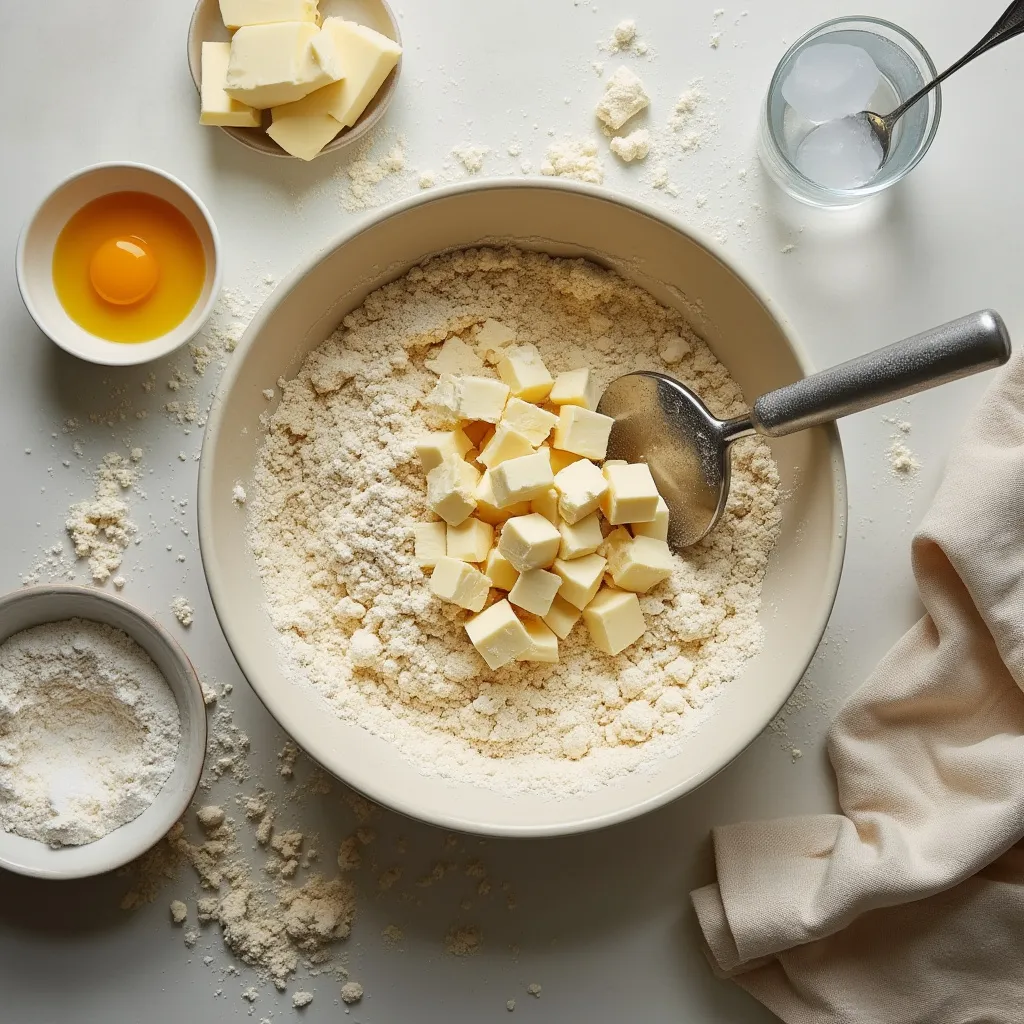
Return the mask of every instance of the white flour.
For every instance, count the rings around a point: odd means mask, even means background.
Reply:
[[[143,649],[122,632],[104,624],[74,619],[37,626],[14,635],[0,647],[0,824],[6,830],[56,846],[89,844],[138,816],[151,804],[173,770],[180,736],[179,710],[168,684]]]
[[[560,665],[521,664],[488,672],[464,634],[465,612],[435,600],[413,558],[412,524],[427,518],[424,482],[413,444],[424,425],[423,401],[437,377],[423,365],[434,347],[456,335],[472,346],[478,325],[494,317],[537,346],[552,373],[588,365],[601,387],[623,372],[665,367],[697,391],[717,415],[737,415],[745,409],[739,388],[679,314],[660,305],[647,293],[595,265],[509,250],[472,250],[436,258],[369,296],[284,388],[248,494],[250,537],[289,674],[315,688],[333,713],[388,739],[422,770],[507,791],[532,790],[558,795],[589,790],[675,751],[707,712],[708,701],[761,647],[760,588],[779,522],[777,471],[766,444],[752,438],[736,446],[733,458],[733,486],[726,517],[710,538],[678,558],[671,578],[640,600],[649,626],[644,638],[615,659],[599,654],[580,627],[562,644]]]

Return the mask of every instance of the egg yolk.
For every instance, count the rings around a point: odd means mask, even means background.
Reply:
[[[152,292],[159,277],[159,264],[144,240],[137,236],[108,239],[96,249],[90,262],[90,281],[97,294],[105,301],[114,305],[129,305],[139,302]]]

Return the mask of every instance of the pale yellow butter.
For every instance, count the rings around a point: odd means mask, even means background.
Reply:
[[[498,425],[493,435],[481,450],[477,461],[489,469],[493,469],[500,464],[511,459],[533,454],[534,447],[529,438],[503,419]]]
[[[466,562],[452,558],[445,557],[438,560],[430,579],[431,591],[440,598],[474,612],[478,612],[485,606],[490,590],[490,581],[484,574]]]
[[[527,438],[535,448],[545,442],[558,420],[556,415],[518,397],[513,397],[508,400],[503,413],[502,423],[507,424]]]
[[[565,451],[571,452],[590,459],[601,460],[605,458],[610,433],[614,422],[613,418],[573,405],[563,405],[560,410],[559,422],[554,430],[553,447]]]
[[[443,374],[428,399],[431,404],[446,411],[458,420],[482,421],[496,425],[500,419],[509,395],[509,387],[500,381],[487,378],[468,376],[461,377]]]
[[[639,536],[645,536],[662,541],[667,541],[669,532],[670,514],[668,507],[663,498],[659,497],[654,519],[649,522],[640,522],[631,524],[634,535]]]
[[[575,524],[597,510],[608,489],[607,481],[601,470],[593,463],[586,459],[581,459],[555,474],[554,485],[558,495],[558,508],[560,516],[566,523]]]
[[[549,663],[555,663],[559,662],[558,645],[558,637],[544,622],[538,619],[530,619],[523,622],[524,627],[530,637],[530,647],[522,654],[517,657],[518,661]]]
[[[475,339],[476,349],[479,356],[492,365],[497,364],[503,356],[505,347],[516,342],[516,334],[512,329],[499,321],[489,318],[480,327]]]
[[[535,347],[531,345],[522,345],[509,350],[497,365],[499,376],[510,388],[512,395],[528,402],[542,402],[550,392],[554,382]]]
[[[543,616],[543,620],[554,633],[561,639],[566,639],[582,615],[582,611],[560,597],[556,595],[548,612]]]
[[[467,622],[465,628],[470,639],[491,670],[496,670],[513,661],[531,647],[531,638],[523,624],[518,618],[507,600],[501,600]]]
[[[490,471],[491,484],[499,508],[519,501],[532,500],[552,488],[554,480],[547,451],[541,450],[532,454],[505,461]]]
[[[413,525],[414,537],[414,556],[418,565],[423,568],[431,568],[436,565],[438,560],[446,556],[447,552],[446,524],[442,522],[430,522]]]
[[[539,617],[547,614],[562,582],[560,576],[543,569],[531,569],[521,573],[509,593],[509,599],[511,603]]]
[[[562,539],[558,557],[563,560],[571,560],[596,552],[603,542],[603,537],[599,518],[596,511],[574,524],[562,521],[557,525]]]
[[[315,23],[319,22],[318,0],[220,0],[219,6],[224,26],[232,31],[244,26],[283,22],[306,22]]]
[[[479,477],[477,471],[458,456],[450,455],[427,474],[427,505],[449,525],[459,525],[470,516],[476,507],[475,491]]]
[[[457,526],[447,525],[446,534],[446,557],[474,563],[484,562],[493,544],[493,526],[474,518],[469,518]]]
[[[511,517],[529,514],[531,510],[531,503],[527,501],[515,502],[504,508],[498,506],[497,499],[494,494],[489,470],[485,470],[476,487],[474,495],[477,502],[476,515],[483,521],[492,525],[501,524]]]
[[[594,598],[582,613],[593,643],[606,654],[616,655],[635,642],[645,633],[646,625],[636,594],[604,587]]]
[[[201,105],[200,124],[227,127],[261,127],[261,114],[250,106],[234,99],[226,93],[225,88],[231,46],[230,42],[204,42],[202,46],[201,95]]]
[[[499,550],[518,572],[550,566],[557,555],[561,539],[558,530],[542,516],[536,513],[511,519],[503,526],[498,544]]]
[[[553,487],[530,501],[530,510],[543,516],[553,525],[558,527],[560,520],[558,508],[558,492]]]
[[[328,115],[297,116],[288,113],[290,105],[272,108],[272,123],[266,133],[284,150],[293,156],[306,161],[314,159],[341,131],[341,125]]]
[[[568,466],[578,461],[583,457],[574,453],[563,451],[553,447],[550,450],[550,460],[553,473],[556,474]]]
[[[416,442],[415,449],[424,472],[428,473],[449,456],[463,458],[472,447],[471,441],[461,429],[449,431],[435,431],[425,434]]]
[[[562,578],[562,586],[559,591],[559,595],[571,604],[582,610],[591,602],[600,588],[607,562],[605,558],[594,553],[570,560],[556,559],[553,564],[553,571]]]
[[[616,586],[622,589],[639,593],[645,593],[671,575],[673,567],[672,555],[666,542],[645,536],[629,538],[623,542],[609,545],[608,569]]]
[[[625,465],[606,463],[602,470],[608,482],[608,490],[602,500],[601,507],[609,523],[613,525],[650,522],[656,519],[660,497],[648,466],[642,463]]]
[[[487,556],[484,572],[490,580],[493,587],[507,591],[510,591],[517,581],[519,574],[512,565],[502,554],[498,547],[493,547]]]
[[[593,381],[590,369],[580,369],[561,373],[556,376],[548,400],[556,406],[573,405],[589,410],[595,410],[597,403],[596,382]]]

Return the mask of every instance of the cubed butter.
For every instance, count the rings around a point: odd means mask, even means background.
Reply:
[[[608,521],[613,525],[650,522],[656,518],[660,496],[647,464],[606,464],[602,470],[608,482],[608,489],[600,505]]]
[[[535,615],[543,617],[548,612],[562,582],[559,576],[543,569],[531,569],[521,573],[508,595],[511,603]]]
[[[311,22],[284,22],[279,23],[243,26],[232,37],[225,89],[230,96],[257,109],[264,109],[293,103],[334,80],[318,64],[311,45],[320,30]]]
[[[484,572],[490,580],[493,587],[510,592],[520,575],[512,565],[501,553],[497,547],[493,547],[488,554],[484,568]]]
[[[517,337],[515,332],[506,325],[489,317],[480,327],[475,338],[475,342],[478,355],[491,365],[497,364],[503,356],[506,347],[515,343]]]
[[[476,515],[483,521],[492,525],[497,525],[515,516],[520,516],[529,514],[531,510],[531,503],[527,501],[515,502],[504,508],[498,507],[491,483],[490,470],[485,470],[480,479],[475,490],[475,497],[477,502]]]
[[[503,413],[502,423],[507,424],[526,437],[534,447],[541,445],[547,438],[558,421],[557,416],[531,403],[513,396],[508,401]]]
[[[556,448],[550,448],[550,459],[553,473],[556,474],[568,466],[580,460],[582,456],[572,453],[563,451]]]
[[[220,0],[220,13],[225,27],[233,31],[244,26],[266,24],[280,22],[304,22],[317,23],[319,19],[318,0]]]
[[[542,402],[550,392],[554,382],[535,347],[531,345],[522,345],[508,350],[498,364],[497,369],[500,377],[510,388],[512,395],[528,402]]]
[[[553,444],[554,448],[575,453],[586,458],[600,460],[605,458],[610,433],[614,422],[613,418],[573,405],[563,405],[560,410],[559,421],[554,429]]]
[[[582,615],[581,611],[561,597],[556,595],[547,614],[542,619],[560,639],[566,639]]]
[[[432,568],[440,558],[446,557],[447,551],[446,526],[445,522],[430,522],[413,525],[414,539],[414,556],[418,565],[423,568]]]
[[[493,544],[493,526],[472,517],[457,526],[446,525],[446,557],[474,563],[483,563]]]
[[[603,542],[603,537],[599,518],[596,511],[574,524],[561,521],[558,525],[561,538],[559,558],[565,561],[571,560],[596,552]]]
[[[293,112],[294,103],[272,108],[272,124],[267,130],[267,135],[275,141],[283,150],[293,156],[306,161],[311,161],[340,133],[342,126],[329,115],[318,114],[308,115],[297,114]]]
[[[466,562],[452,558],[445,557],[438,560],[431,575],[430,582],[431,591],[439,598],[474,612],[479,612],[485,606],[490,590],[490,581],[484,574]]]
[[[533,454],[534,447],[528,438],[513,426],[503,421],[498,424],[493,435],[481,450],[477,461],[489,469],[493,469],[500,464],[511,459]]]
[[[553,487],[554,479],[546,449],[534,453],[503,462],[491,470],[491,485],[499,508],[519,501],[532,500]]]
[[[645,633],[646,625],[636,594],[604,587],[594,598],[582,614],[593,643],[606,654],[616,655],[637,641]]]
[[[561,373],[556,376],[548,400],[556,406],[574,405],[589,410],[595,410],[597,403],[596,384],[593,380],[590,370],[585,368]]]
[[[467,622],[465,628],[470,640],[484,659],[490,669],[495,670],[513,661],[531,647],[530,635],[507,600],[501,600]]]
[[[457,455],[449,455],[436,467],[427,474],[427,505],[449,525],[459,525],[469,517],[476,507],[475,491],[479,478],[477,471]]]
[[[428,473],[450,456],[464,457],[472,447],[471,441],[462,430],[457,429],[450,431],[434,431],[424,434],[416,443],[415,449],[421,463],[424,473]]]
[[[542,516],[535,512],[525,516],[512,518],[503,525],[498,544],[499,550],[518,572],[522,573],[530,569],[547,568],[554,561],[559,549],[561,538],[557,529]]]
[[[559,662],[558,647],[558,639],[555,633],[539,619],[525,620],[523,624],[530,638],[530,647],[522,654],[517,657],[518,661],[530,662],[555,663]]]
[[[542,515],[553,525],[558,527],[560,520],[558,508],[558,492],[553,487],[530,501],[531,511]]]
[[[608,489],[608,484],[601,470],[593,463],[586,459],[581,459],[559,472],[554,478],[554,486],[559,495],[558,508],[561,519],[570,524],[575,524],[597,510]]]
[[[667,541],[669,531],[670,515],[668,507],[663,498],[659,496],[655,518],[649,522],[631,523],[634,536],[645,536],[662,541]]]
[[[202,46],[201,67],[201,105],[200,124],[227,127],[261,127],[261,114],[250,106],[232,98],[226,93],[225,89],[231,42],[204,42]]]
[[[606,566],[606,559],[596,554],[592,554],[569,560],[556,559],[553,564],[553,571],[562,578],[562,584],[558,595],[579,609],[585,609],[597,593],[600,588]]]
[[[645,593],[670,576],[673,568],[672,556],[666,542],[645,536],[631,537],[626,543],[609,545],[608,569],[616,586],[622,589],[638,593]]]
[[[500,420],[509,392],[508,386],[500,381],[480,377],[443,374],[428,399],[431,404],[444,410],[455,419],[487,422],[495,425]]]

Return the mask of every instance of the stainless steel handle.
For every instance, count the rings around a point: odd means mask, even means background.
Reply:
[[[754,404],[751,421],[758,432],[769,436],[780,436],[821,424],[1003,364],[1009,359],[1011,352],[1010,338],[1002,318],[993,310],[982,310],[821,372],[762,396]]]

